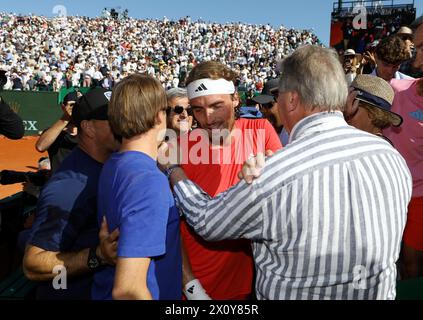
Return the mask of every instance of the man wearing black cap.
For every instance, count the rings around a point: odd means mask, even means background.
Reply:
[[[263,89],[262,94],[256,97],[252,98],[252,100],[260,105],[260,108],[264,116],[272,125],[275,129],[279,136],[283,146],[287,145],[289,141],[288,133],[284,130],[280,114],[279,114],[275,95],[278,91],[279,79],[275,78],[268,81],[265,85]]]
[[[116,242],[118,235],[117,231],[109,235],[105,221],[100,231],[97,224],[97,190],[100,173],[104,163],[114,151],[118,149],[118,144],[113,135],[107,119],[107,110],[111,92],[98,88],[81,97],[76,103],[72,113],[72,119],[78,129],[78,145],[66,159],[44,188],[39,199],[36,217],[27,246],[24,261],[24,270],[27,277],[32,280],[45,281],[38,289],[37,295],[38,299],[90,299],[92,273],[106,264],[113,264],[116,256]],[[58,290],[57,286],[53,280],[58,266],[66,271],[67,280],[67,290]]]
[[[62,108],[63,114],[59,120],[49,128],[43,132],[36,144],[36,149],[42,153],[47,151],[51,162],[51,167],[52,173],[56,172],[62,162],[72,151],[77,145],[77,141],[76,137],[77,133],[77,127],[71,122],[72,110],[78,98],[78,92],[72,92],[66,95],[61,106]]]

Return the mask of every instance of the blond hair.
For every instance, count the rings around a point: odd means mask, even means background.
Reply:
[[[133,74],[123,80],[114,88],[108,111],[109,121],[113,132],[118,136],[128,139],[144,134],[155,127],[158,113],[167,109],[167,101],[165,91],[160,82],[156,79],[146,75],[140,74]]]
[[[225,65],[219,62],[215,61],[208,61],[199,64],[191,71],[186,81],[187,87],[191,83],[197,80],[208,78],[213,80],[224,79],[228,81],[232,81],[236,87],[236,79],[238,78],[238,74],[234,71]]]

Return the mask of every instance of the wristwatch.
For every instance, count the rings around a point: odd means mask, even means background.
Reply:
[[[178,168],[180,168],[180,166],[178,165],[173,165],[171,166],[163,172],[168,179],[170,179],[172,173]]]
[[[90,247],[89,254],[87,264],[88,268],[93,271],[97,269],[101,266],[101,260],[97,255],[96,253],[97,247],[92,247],[91,249]]]

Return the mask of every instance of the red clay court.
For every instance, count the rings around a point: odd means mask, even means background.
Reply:
[[[25,137],[20,140],[15,141],[7,139],[0,135],[0,170],[10,170],[27,172],[30,171],[37,171],[38,161],[42,156],[47,156],[47,153],[39,153],[35,148],[35,144],[38,138],[37,136],[33,137]],[[13,184],[15,185],[6,186],[0,185],[0,199],[1,199],[14,194],[22,190],[22,184]]]

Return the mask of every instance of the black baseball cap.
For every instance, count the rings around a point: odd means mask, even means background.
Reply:
[[[271,94],[273,93],[278,89],[279,85],[279,80],[278,78],[274,78],[266,82],[266,83],[262,91],[261,95],[252,98],[253,101],[259,104],[266,104],[274,102],[274,96]]]
[[[84,95],[78,99],[73,109],[72,114],[72,119],[74,124],[80,126],[81,122],[85,120],[108,120],[108,106],[111,96],[112,92],[108,90],[101,88],[95,88]]]
[[[63,104],[66,105],[67,103],[72,101],[77,102],[78,98],[77,92],[74,91],[69,93],[64,97],[63,102]]]

